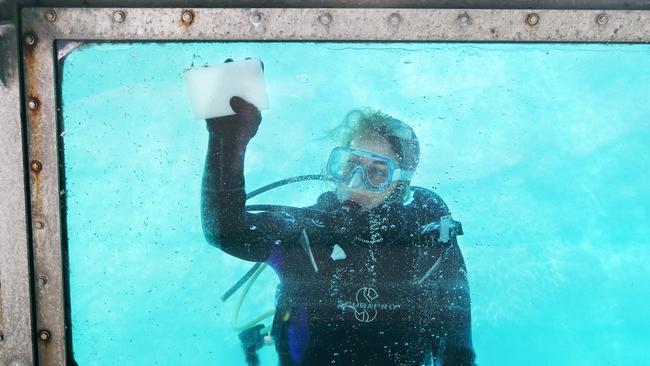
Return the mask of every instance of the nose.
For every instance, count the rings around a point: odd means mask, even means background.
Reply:
[[[357,166],[357,169],[353,170],[352,175],[350,178],[348,185],[348,188],[353,189],[363,188],[363,179],[362,174],[363,174]]]

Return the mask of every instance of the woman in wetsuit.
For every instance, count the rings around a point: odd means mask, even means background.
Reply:
[[[336,182],[336,191],[321,193],[315,205],[293,212],[270,212],[252,213],[245,210],[244,158],[247,144],[255,134],[261,121],[259,109],[235,96],[230,103],[236,115],[207,120],[209,142],[202,185],[202,220],[204,233],[209,243],[240,259],[270,264],[280,281],[272,334],[281,365],[427,365],[474,365],[474,354],[471,337],[470,300],[464,261],[455,237],[442,229],[454,223],[443,200],[430,190],[410,187],[410,180],[419,161],[419,145],[413,130],[405,123],[378,112],[368,113],[358,112],[348,116],[343,144],[332,151],[327,165],[328,176]]]

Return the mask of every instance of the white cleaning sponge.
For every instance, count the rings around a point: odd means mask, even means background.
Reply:
[[[260,110],[270,108],[263,75],[263,70],[259,58],[246,60],[226,63],[208,67],[201,67],[189,69],[184,72],[184,76],[191,102],[193,115],[197,119],[204,119],[225,116],[235,114],[229,103],[232,96],[238,96],[253,104]]]

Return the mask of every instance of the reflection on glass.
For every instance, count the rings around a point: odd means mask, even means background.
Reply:
[[[477,364],[640,364],[650,335],[644,300],[650,293],[646,261],[650,259],[648,217],[649,112],[650,74],[645,68],[650,49],[647,45],[268,43],[170,43],[162,44],[89,44],[69,54],[63,64],[61,84],[71,311],[74,354],[79,364],[251,364],[257,356],[261,364],[384,364],[469,363],[475,351]],[[262,59],[270,109],[259,111],[245,99],[229,99],[237,115],[194,120],[182,73],[191,66],[218,65],[226,59],[242,60],[249,57]],[[282,179],[310,175],[257,195],[254,189]],[[247,271],[250,279],[233,287]]]

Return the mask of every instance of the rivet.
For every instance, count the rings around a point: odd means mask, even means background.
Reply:
[[[40,172],[42,169],[42,165],[39,161],[33,160],[30,165],[31,170],[36,173]]]
[[[319,19],[320,23],[324,25],[328,25],[331,23],[332,19],[332,18],[331,14],[327,13],[324,13],[320,15],[318,19]]]
[[[52,10],[48,10],[45,15],[46,20],[50,22],[54,22],[56,20],[57,16],[56,12]]]
[[[36,110],[39,106],[38,100],[32,98],[28,100],[28,108],[33,111],[34,110]]]
[[[531,13],[527,15],[526,19],[526,23],[531,26],[534,26],[538,24],[540,19],[539,15],[536,13]]]
[[[35,35],[31,33],[27,33],[24,37],[24,41],[27,46],[33,46],[36,42],[36,37]]]
[[[250,17],[250,21],[254,24],[259,24],[262,20],[262,14],[259,12],[254,12]]]
[[[394,26],[396,26],[400,24],[401,22],[401,17],[399,14],[395,13],[393,14],[391,14],[389,18],[389,23]]]
[[[185,23],[191,23],[193,20],[193,16],[192,12],[188,11],[184,11],[182,14],[182,21]]]
[[[44,223],[41,221],[36,221],[34,224],[35,228],[38,229],[43,229],[44,227]]]
[[[608,16],[605,14],[599,14],[596,19],[597,23],[600,25],[604,25],[608,23]]]
[[[38,283],[41,287],[45,286],[48,282],[48,278],[46,276],[42,275],[38,277]]]
[[[470,23],[470,18],[468,14],[467,13],[463,13],[458,16],[458,20],[461,24],[465,25]]]
[[[125,12],[120,10],[121,11],[115,11],[113,14],[113,18],[116,22],[120,23],[124,21],[126,17],[126,13]]]
[[[42,341],[49,341],[51,337],[51,335],[49,331],[47,330],[41,330],[39,333],[39,339]]]

